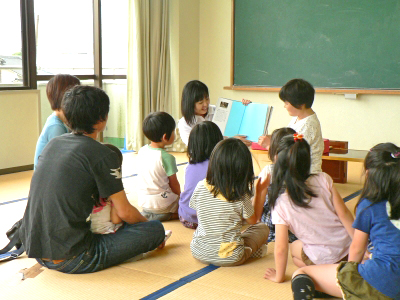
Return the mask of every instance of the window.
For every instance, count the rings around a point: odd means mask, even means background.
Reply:
[[[43,0],[35,0],[34,5],[36,36],[36,66],[38,75],[53,75],[61,73],[80,75],[94,74],[93,22],[93,0],[71,0],[65,1]]]
[[[102,59],[103,57],[102,71],[103,75],[127,75],[128,55],[128,0],[121,0],[117,1],[113,0],[101,0],[102,9],[101,7],[102,35]]]
[[[27,17],[28,13],[27,12],[32,6],[29,5],[28,0],[14,1],[4,0],[0,0],[1,13],[0,22],[1,33],[0,52],[0,89],[18,89],[29,88],[31,84],[29,76],[30,69],[28,65],[28,62],[33,54],[28,51],[28,46],[33,42],[32,38],[29,38],[27,28],[31,19]]]
[[[37,89],[37,81],[48,81],[54,74],[65,73],[77,76],[81,80],[94,80],[94,86],[102,87],[103,80],[109,80],[126,79],[128,39],[128,0],[71,0],[65,1],[43,0],[0,0],[2,15],[0,19],[0,28],[3,28],[0,45],[0,90],[9,89]]]

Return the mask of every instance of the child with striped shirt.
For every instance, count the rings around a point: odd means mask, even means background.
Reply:
[[[234,266],[242,264],[250,257],[261,257],[265,255],[267,248],[266,243],[269,232],[268,226],[263,223],[256,224],[262,214],[266,188],[269,184],[269,175],[264,181],[257,181],[254,204],[254,208],[250,199],[253,195],[254,175],[251,155],[249,150],[242,141],[234,138],[229,138],[218,143],[211,155],[206,179],[198,183],[188,205],[197,211],[198,225],[190,245],[192,254],[195,258],[204,263],[220,266]],[[241,232],[243,218],[252,226]]]

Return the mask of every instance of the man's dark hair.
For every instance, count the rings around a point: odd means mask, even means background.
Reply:
[[[146,137],[151,141],[156,142],[161,142],[164,134],[166,134],[166,138],[169,139],[174,131],[176,126],[175,121],[172,116],[165,112],[155,112],[150,114],[143,120],[143,132]]]
[[[52,109],[53,111],[61,109],[61,105],[64,94],[67,90],[73,87],[73,86],[80,85],[80,80],[76,77],[72,75],[66,74],[57,74],[48,81],[46,88],[46,93]]]
[[[181,111],[184,118],[186,122],[190,125],[194,123],[195,119],[195,103],[209,97],[209,92],[207,86],[202,82],[198,80],[192,80],[187,83],[184,87],[182,94],[181,103]]]
[[[69,128],[76,134],[90,134],[94,132],[94,128],[93,126],[99,122],[106,120],[108,115],[110,102],[108,96],[102,89],[90,86],[76,86],[65,93],[62,103],[62,110],[65,116]]]
[[[219,141],[224,140],[222,134],[218,126],[214,123],[210,121],[204,121],[194,126],[190,133],[188,144],[188,149],[187,154],[189,159],[189,163],[192,164],[200,163],[210,158],[212,152],[216,145]]]
[[[305,80],[301,79],[292,79],[285,84],[281,89],[279,93],[279,96],[282,101],[286,101],[290,103],[294,108],[300,109],[303,104],[305,105],[305,108],[311,108],[314,100],[315,91],[313,87],[310,83]]]
[[[253,166],[251,154],[247,146],[241,141],[235,138],[229,138],[219,142],[215,147],[211,155],[206,177],[207,183],[213,186],[212,190],[210,192],[216,197],[219,193],[227,200],[231,202],[238,201],[243,201],[246,196],[249,197],[253,196],[254,176]]]

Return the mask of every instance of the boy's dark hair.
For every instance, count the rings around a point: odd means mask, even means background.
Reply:
[[[293,135],[289,136],[284,136],[279,143],[277,150],[278,155],[274,167],[271,187],[268,192],[269,205],[271,209],[273,209],[280,194],[280,189],[285,183],[291,200],[295,205],[306,208],[309,208],[309,203],[310,197],[317,197],[317,195],[307,186],[305,182],[310,176],[310,170],[311,160],[310,147],[306,140],[302,139],[295,141]]]
[[[146,137],[151,141],[156,142],[161,142],[164,134],[166,134],[166,138],[169,140],[176,126],[175,121],[172,116],[165,112],[155,112],[150,114],[143,120],[143,132]]]
[[[188,149],[187,154],[189,159],[189,163],[192,164],[200,163],[210,158],[212,152],[216,145],[219,141],[223,140],[223,136],[218,126],[214,123],[210,121],[204,121],[194,126],[190,133],[188,144]]]
[[[245,196],[251,197],[253,195],[254,175],[252,159],[251,154],[249,150],[242,141],[234,138],[229,138],[219,142],[214,149],[211,155],[206,178],[208,184],[213,186],[211,193],[216,197],[219,193],[229,201],[242,201]]]
[[[366,199],[373,203],[377,203],[387,199],[390,204],[391,210],[390,219],[396,220],[400,220],[400,148],[392,143],[380,143],[372,148],[367,155],[364,164],[364,168],[367,173],[363,189],[356,207],[357,207],[362,200]]]
[[[207,86],[199,80],[192,80],[187,83],[184,88],[182,93],[181,106],[181,111],[184,118],[188,125],[192,125],[195,121],[195,112],[194,114],[195,107],[195,103],[209,97],[209,92]]]
[[[73,133],[81,135],[85,133],[90,134],[94,132],[94,128],[93,126],[99,122],[107,120],[110,102],[108,96],[102,89],[90,86],[76,86],[65,93],[62,103],[62,109],[66,119],[68,127],[73,131]]]
[[[282,101],[286,101],[290,103],[294,108],[300,109],[303,104],[305,105],[305,108],[311,108],[314,100],[315,91],[313,87],[310,83],[305,80],[301,79],[293,79],[289,81],[280,89],[279,96]]]
[[[120,168],[120,172],[122,172],[122,167],[123,157],[122,153],[119,148],[111,144],[104,143],[106,144],[102,144],[107,147],[111,150],[115,152],[117,154]],[[97,207],[101,206],[101,202],[100,198],[99,193],[97,190],[96,193],[93,194],[92,197],[94,200],[94,205]],[[106,203],[108,200],[103,198],[103,199]]]
[[[67,74],[57,74],[48,81],[46,88],[46,93],[52,109],[53,111],[61,109],[61,105],[64,94],[67,90],[73,87],[73,86],[80,85],[80,81],[77,77]]]
[[[289,127],[282,127],[284,128],[275,129],[272,134],[271,137],[270,148],[269,146],[268,154],[271,161],[274,162],[275,160],[275,156],[276,156],[279,143],[284,136],[288,135],[292,135],[297,132],[293,129]]]

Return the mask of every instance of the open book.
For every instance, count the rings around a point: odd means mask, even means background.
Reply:
[[[246,135],[248,140],[255,142],[258,141],[259,136],[267,134],[268,126],[272,110],[272,106],[267,104],[255,103],[251,103],[246,106],[241,103],[243,102],[223,98],[219,98],[216,104],[216,109],[212,121],[217,124],[224,136],[231,137],[238,135]]]

